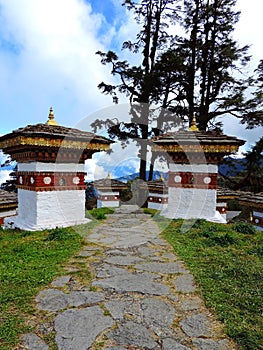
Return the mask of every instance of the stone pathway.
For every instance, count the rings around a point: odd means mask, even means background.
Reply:
[[[109,215],[104,223],[96,227],[88,239],[86,248],[76,257],[92,271],[91,281],[81,285],[73,273],[60,277],[52,282],[50,287],[40,292],[36,299],[36,307],[39,313],[38,317],[43,321],[38,325],[37,333],[24,335],[19,349],[44,350],[57,348],[61,350],[129,350],[187,350],[191,349],[206,350],[232,350],[238,348],[224,335],[221,325],[204,305],[192,276],[167,243],[160,238],[158,227],[150,217],[134,206],[124,206],[117,209],[113,215]],[[50,343],[54,333],[56,346]]]

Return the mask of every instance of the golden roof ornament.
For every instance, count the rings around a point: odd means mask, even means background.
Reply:
[[[199,130],[196,124],[196,116],[194,113],[193,118],[191,124],[190,128],[189,126],[189,131],[199,131]]]
[[[108,172],[107,179],[111,179],[110,172]]]
[[[48,117],[49,119],[46,124],[54,126],[54,125],[58,125],[58,123],[54,118],[54,114],[53,109],[54,108],[50,107],[49,117]]]

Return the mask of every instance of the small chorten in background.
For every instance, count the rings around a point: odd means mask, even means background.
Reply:
[[[39,230],[60,227],[66,227],[84,223],[88,221],[85,217],[85,193],[86,185],[84,181],[85,174],[84,163],[86,159],[92,158],[93,153],[108,150],[112,141],[92,133],[58,125],[54,118],[53,108],[50,108],[48,121],[44,124],[29,125],[18,129],[0,138],[0,148],[13,159],[17,161],[18,215],[4,221],[7,227],[13,222],[12,227],[28,230]]]
[[[97,204],[97,208],[108,207],[118,207],[120,204],[120,191],[123,190],[128,189],[128,185],[118,180],[112,179],[111,180],[110,172],[105,179],[94,180],[94,188],[96,188],[98,192]]]
[[[239,146],[243,145],[245,141],[216,132],[204,132],[199,131],[196,125],[196,118],[194,117],[189,130],[183,130],[176,132],[167,133],[153,138],[152,152],[165,152],[170,156],[169,167],[168,192],[168,204],[166,210],[161,213],[168,218],[179,218],[188,219],[203,218],[211,221],[222,222],[227,222],[216,210],[218,164],[224,156],[238,151]]]
[[[231,190],[231,189],[223,187],[218,187],[217,192],[217,201],[216,208],[218,212],[222,215],[224,219],[227,219],[228,205],[229,200],[237,199],[245,192]]]
[[[145,182],[143,183],[142,188],[144,190],[148,190],[147,204],[148,208],[153,209],[159,210],[161,211],[166,209],[168,202],[168,187],[167,182],[161,175],[160,178],[156,180]]]
[[[257,230],[263,231],[263,192],[259,192],[261,193],[253,194],[247,194],[239,197],[239,202],[241,205],[246,207],[250,209],[250,220],[251,222]]]
[[[18,203],[17,194],[13,192],[9,192],[5,190],[0,190],[0,225],[2,225],[4,224],[4,220],[5,218],[15,216],[17,213],[17,209]]]

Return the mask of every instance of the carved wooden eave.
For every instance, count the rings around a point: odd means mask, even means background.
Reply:
[[[144,182],[141,186],[141,187],[143,190],[147,190],[152,193],[163,194],[168,194],[168,185],[166,180],[162,179],[156,179],[158,180],[147,181],[149,182]]]
[[[88,132],[56,125],[40,124],[30,125],[23,128],[18,129],[4,136],[0,137],[0,147],[5,153],[10,154],[12,158],[20,162],[32,161],[55,162],[57,159],[62,162],[71,160],[74,161],[78,160],[82,163],[87,159],[91,157],[94,152],[101,151],[107,151],[110,147],[111,141],[104,137]]]
[[[240,196],[239,201],[239,203],[243,206],[249,207],[253,209],[258,209],[261,211],[263,211],[263,192],[259,192],[261,193],[253,194],[249,194],[242,196]]]
[[[17,194],[15,193],[9,192],[4,190],[0,190],[0,211],[2,211],[12,209],[16,209],[18,205],[18,201]]]
[[[217,196],[218,200],[224,200],[237,199],[241,196],[243,196],[247,194],[246,192],[242,191],[235,191],[228,188],[222,187],[219,186],[217,190]]]
[[[107,179],[103,179],[95,180],[93,183],[95,188],[96,188],[99,190],[107,191],[108,190],[112,191],[113,190],[118,190],[116,191],[128,189],[128,185],[118,180],[106,178]]]
[[[237,152],[239,147],[245,143],[245,141],[232,136],[228,136],[221,133],[194,131],[179,131],[177,132],[164,134],[152,139],[153,143],[152,151],[157,152],[166,152],[176,160],[181,161],[179,160],[185,161],[192,156],[198,161],[197,157],[203,155],[211,161],[219,161],[224,156]]]

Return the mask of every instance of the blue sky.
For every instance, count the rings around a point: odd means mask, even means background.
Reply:
[[[67,126],[77,126],[84,117],[86,127],[92,120],[92,114],[102,109],[112,106],[111,98],[103,95],[97,90],[97,85],[102,81],[110,82],[112,78],[107,67],[101,66],[99,57],[95,55],[96,50],[120,49],[122,43],[125,39],[134,37],[138,28],[121,5],[121,0],[0,0],[0,103],[1,113],[0,134],[5,134],[19,127],[46,121],[50,106],[53,106],[56,118],[59,124]],[[241,45],[246,44],[252,44],[250,52],[255,59],[250,69],[254,69],[262,54],[261,33],[258,32],[263,6],[259,0],[238,0],[238,8],[242,10],[241,20],[237,27],[236,36]],[[234,119],[227,121],[225,128],[227,133],[244,138],[251,144],[261,136],[262,130],[245,131]],[[124,96],[120,101],[126,103]]]

